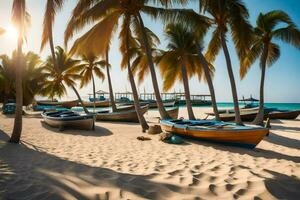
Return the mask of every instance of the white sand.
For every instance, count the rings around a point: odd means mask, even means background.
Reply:
[[[265,139],[253,150],[224,146],[206,142],[187,140],[186,145],[171,145],[158,141],[158,135],[145,135],[138,124],[96,122],[96,131],[81,131],[67,130],[60,132],[41,123],[42,119],[30,118],[25,118],[21,145],[6,143],[8,136],[12,129],[13,119],[0,115],[0,199],[124,199],[254,199],[300,199],[300,120],[288,121],[273,120],[270,136]],[[157,121],[157,112],[151,112],[146,115],[148,120],[153,122]],[[152,137],[151,141],[140,141],[135,138],[142,135]],[[203,112],[208,109],[196,108],[197,117],[204,117]],[[179,116],[186,116],[186,110],[180,110]]]

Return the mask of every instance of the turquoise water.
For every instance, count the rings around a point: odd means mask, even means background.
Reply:
[[[300,110],[300,103],[265,103],[265,107],[270,108],[274,108],[284,110]],[[229,107],[233,107],[233,103],[223,102],[219,102],[221,103],[217,103],[218,107],[224,107],[228,108]],[[242,107],[246,104],[243,103],[238,104]]]

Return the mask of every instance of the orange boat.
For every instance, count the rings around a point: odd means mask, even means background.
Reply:
[[[250,148],[255,148],[256,145],[269,133],[269,129],[257,126],[240,126],[230,123],[208,120],[183,120],[161,120],[160,123],[164,131],[184,136],[221,143]]]

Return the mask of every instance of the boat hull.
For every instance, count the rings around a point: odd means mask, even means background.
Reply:
[[[44,106],[55,106],[60,107],[69,108],[69,109],[78,105],[78,100],[73,100],[75,101],[71,101],[55,102],[49,102],[43,101],[37,102],[37,105]]]
[[[242,128],[238,130],[234,129],[227,128],[205,129],[198,129],[195,127],[191,127],[182,125],[178,125],[170,123],[165,123],[163,119],[161,123],[163,131],[174,133],[186,137],[196,138],[198,139],[211,141],[221,143],[232,145],[236,145],[250,148],[254,148],[269,132],[269,130],[265,128]]]
[[[272,119],[295,119],[299,116],[300,112],[300,110],[296,110],[294,111],[286,111],[284,112],[276,111],[269,113],[269,118]]]
[[[52,127],[57,128],[68,128],[86,130],[90,130],[93,128],[94,124],[94,117],[92,116],[81,116],[69,118],[62,119],[51,117],[48,116],[43,113],[42,112],[42,116],[46,124]]]
[[[177,106],[176,108],[170,109],[166,111],[171,118],[174,119],[178,119],[179,109]]]
[[[110,101],[108,100],[104,100],[106,101],[96,101],[95,103],[95,107],[109,107],[110,105]],[[94,107],[94,102],[83,102],[83,104],[87,107]]]
[[[175,100],[166,100],[164,101],[163,102],[163,106],[166,107],[174,107],[176,102]],[[155,101],[141,101],[141,102],[149,105],[149,108],[157,108],[158,106],[157,107],[157,102]]]
[[[128,122],[137,122],[138,124],[139,120],[137,114],[135,110],[136,109],[131,109],[133,110],[126,110],[115,112],[101,113],[97,113],[96,118],[97,120],[104,121],[111,121]],[[141,108],[142,112],[142,114],[145,114],[148,110],[148,106],[145,106]]]

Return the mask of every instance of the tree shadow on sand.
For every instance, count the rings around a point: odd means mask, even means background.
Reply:
[[[266,139],[263,139],[271,143],[278,145],[285,146],[285,147],[292,148],[300,150],[300,140],[290,138],[286,137],[273,133],[272,133],[267,137],[264,138]]]
[[[75,135],[90,136],[99,137],[112,135],[113,133],[109,130],[103,127],[102,127],[95,125],[95,130],[79,130],[68,128],[64,129],[66,130],[61,131],[57,128],[52,127],[48,125],[43,121],[41,121],[41,123],[42,127],[53,132],[65,134]]]
[[[293,156],[282,154],[281,153],[269,150],[263,149],[257,147],[254,149],[250,149],[233,146],[221,144],[214,142],[204,141],[188,138],[186,138],[186,141],[192,143],[193,143],[204,146],[211,147],[218,150],[231,152],[232,153],[236,153],[241,155],[245,155],[245,154],[249,155],[253,157],[261,157],[269,159],[282,159],[295,162],[298,163],[300,163],[300,157],[298,156]]]
[[[287,199],[294,200],[292,199],[298,200],[300,196],[300,190],[299,192],[300,185],[300,181],[297,177],[291,176],[287,176],[287,175],[272,171],[273,170],[264,170],[266,171],[272,175],[273,175],[273,178],[269,178],[264,181],[267,189],[272,195],[278,199]]]
[[[121,173],[110,169],[98,167],[94,167],[87,165],[62,159],[42,151],[41,148],[29,148],[27,143],[17,144],[13,144],[7,143],[8,135],[0,130],[0,199],[79,199],[83,200],[88,199],[121,199],[136,196],[132,198],[163,199],[167,197],[170,193],[179,192],[189,192],[180,190],[182,189],[174,185],[156,182],[150,180],[156,174],[142,175],[137,175],[125,173]]]
[[[300,127],[289,127],[285,125],[286,126],[277,125],[273,125],[272,123],[272,129],[280,130],[290,132],[300,132]]]

